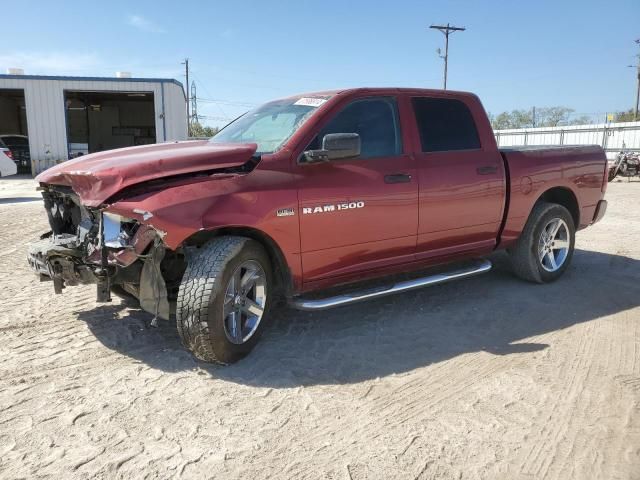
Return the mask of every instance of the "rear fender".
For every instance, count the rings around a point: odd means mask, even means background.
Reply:
[[[571,182],[560,180],[551,184],[545,181],[536,189],[526,180],[511,185],[511,195],[507,217],[498,248],[507,248],[516,242],[523,230],[532,210],[537,202],[543,200],[560,204],[566,207],[572,215],[577,229],[584,215],[579,206],[579,198],[575,187]]]

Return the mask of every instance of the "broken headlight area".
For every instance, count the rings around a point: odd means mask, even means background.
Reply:
[[[53,280],[55,293],[61,293],[64,287],[82,284],[97,284],[97,301],[102,302],[109,301],[111,288],[117,285],[130,294],[140,298],[141,289],[146,294],[150,287],[155,292],[162,287],[166,292],[166,286],[159,279],[160,265],[165,255],[164,247],[156,230],[135,220],[100,209],[87,208],[81,204],[75,193],[65,187],[45,186],[42,190],[51,231],[29,246],[28,261],[33,270],[40,275],[41,280]],[[158,307],[156,298],[152,309],[157,315],[169,317],[165,307]],[[154,297],[167,298],[166,293]]]
[[[101,218],[103,229],[104,245],[108,248],[118,249],[125,248],[131,245],[131,241],[139,225],[136,221],[116,214],[105,212],[101,212]]]

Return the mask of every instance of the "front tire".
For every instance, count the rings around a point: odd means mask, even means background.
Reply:
[[[255,346],[264,328],[271,302],[273,287],[271,267],[268,255],[258,242],[244,237],[224,236],[215,238],[199,248],[189,261],[179,289],[176,314],[178,331],[184,346],[191,350],[196,357],[203,361],[224,364],[234,363],[248,354]]]
[[[537,283],[547,283],[557,280],[567,269],[573,256],[575,240],[575,226],[572,216],[566,208],[560,205],[546,202],[539,202],[534,207],[522,233],[515,246],[509,252],[513,271],[519,277],[525,280]]]

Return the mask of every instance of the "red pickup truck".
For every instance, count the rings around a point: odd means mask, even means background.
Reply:
[[[498,149],[487,116],[477,96],[469,93],[420,89],[364,88],[304,94],[269,102],[233,121],[209,141],[188,141],[129,148],[84,156],[56,166],[37,176],[51,230],[29,248],[28,262],[43,280],[53,280],[55,292],[80,283],[96,283],[98,302],[110,301],[110,293],[133,296],[156,318],[175,318],[184,345],[202,360],[230,364],[247,354],[257,342],[275,298],[284,298],[294,307],[311,310],[333,307],[489,271],[491,263],[482,257],[498,249],[508,250],[516,276],[538,283],[554,281],[567,269],[572,257],[576,231],[598,221],[606,211],[607,160],[599,146]]]

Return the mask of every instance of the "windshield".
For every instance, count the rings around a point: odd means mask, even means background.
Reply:
[[[278,150],[329,97],[325,96],[317,97],[308,97],[292,98],[270,102],[248,112],[225,127],[209,141],[213,143],[257,143],[257,154],[273,153]]]

